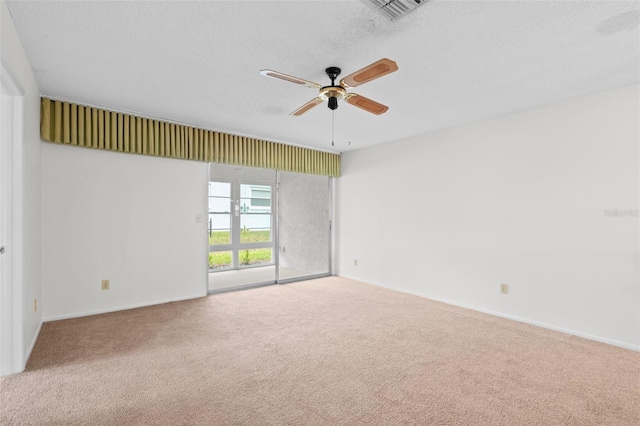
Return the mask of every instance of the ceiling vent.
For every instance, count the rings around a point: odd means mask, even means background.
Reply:
[[[428,0],[367,0],[372,4],[386,16],[392,19],[397,19],[410,13],[417,8],[420,4],[424,3]]]

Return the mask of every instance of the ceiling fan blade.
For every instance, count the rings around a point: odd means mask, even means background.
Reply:
[[[397,63],[387,58],[383,58],[343,78],[340,82],[341,86],[351,88],[368,82],[398,70]]]
[[[323,86],[316,83],[285,74],[275,71],[267,69],[259,71],[262,75],[287,81],[291,82],[296,84],[305,85],[310,88],[319,89]]]
[[[360,95],[353,93],[348,94],[346,99],[349,104],[353,105],[373,114],[378,115],[385,113],[389,108],[386,106]]]
[[[317,97],[308,102],[296,110],[291,113],[290,115],[299,116],[303,114],[312,108],[319,104],[323,102],[323,100],[319,97]]]

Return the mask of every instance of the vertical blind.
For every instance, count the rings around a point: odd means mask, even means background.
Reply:
[[[89,107],[66,102],[41,98],[41,138],[49,142],[121,152],[199,161],[275,169],[279,170],[337,177],[340,173],[340,155],[311,149],[213,131]]]

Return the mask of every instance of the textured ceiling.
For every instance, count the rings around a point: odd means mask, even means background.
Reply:
[[[375,145],[586,94],[640,82],[639,2],[603,1],[430,1],[395,22],[361,1],[177,1],[7,2],[43,95],[59,99],[193,125],[210,129],[338,152]],[[344,76],[386,56],[398,63],[398,72],[350,90],[389,106],[389,112],[378,117],[342,102],[335,113],[335,144],[332,148],[332,113],[324,103],[298,118],[287,115],[317,95],[315,90],[260,75],[259,70],[268,68],[326,85],[329,81],[323,70],[329,66],[341,66]]]

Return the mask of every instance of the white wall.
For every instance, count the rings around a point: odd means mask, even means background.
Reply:
[[[42,301],[41,210],[41,144],[39,134],[40,110],[40,92],[29,63],[4,1],[0,5],[0,49],[2,62],[24,94],[22,102],[24,107],[23,140],[21,153],[14,150],[13,157],[20,164],[14,164],[14,168],[20,170],[19,175],[13,177],[19,187],[14,188],[14,198],[17,194],[17,210],[22,214],[13,220],[20,227],[14,231],[21,234],[20,264],[18,273],[22,295],[22,305],[23,319],[22,330],[23,358],[28,357],[37,337],[38,331],[42,322],[42,310],[34,311],[34,300]]]
[[[606,217],[605,210],[639,209],[639,86],[635,85],[476,123],[462,127],[345,154],[342,159],[342,177],[337,181],[338,273],[356,279],[561,330],[634,349],[640,350],[639,217]],[[510,284],[510,295],[499,294],[500,282]]]
[[[151,157],[43,143],[43,304],[45,321],[197,297],[206,295],[207,281],[207,239],[206,234],[207,200],[207,163]],[[102,279],[110,279],[110,290],[101,290]],[[196,214],[202,214],[202,223],[196,223]]]

